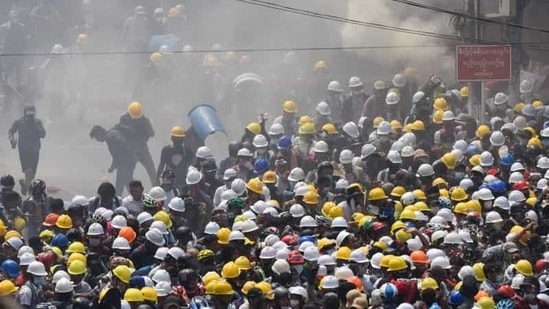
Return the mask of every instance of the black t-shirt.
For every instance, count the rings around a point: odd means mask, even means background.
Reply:
[[[180,184],[184,183],[187,172],[188,167],[190,163],[192,152],[183,145],[179,146],[169,145],[162,148],[161,155],[161,162],[165,163],[165,167],[171,170],[175,173],[176,177],[175,183]]]

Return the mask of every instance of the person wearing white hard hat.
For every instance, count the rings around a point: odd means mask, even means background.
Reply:
[[[43,286],[46,284],[45,279],[47,275],[44,264],[37,261],[35,261],[30,263],[27,269],[26,274],[29,279],[26,283],[22,285],[17,293],[17,298],[18,303],[26,309],[36,308],[39,303],[45,301],[44,296],[43,290]]]
[[[360,114],[361,115],[364,104],[368,98],[364,90],[364,86],[362,80],[356,76],[351,76],[348,84],[350,91],[343,103],[342,113],[344,122],[353,121],[357,121]]]
[[[347,122],[343,120],[342,108],[345,98],[342,86],[338,81],[332,81],[328,84],[327,91],[327,96],[325,101],[328,105],[331,112],[331,117],[334,123],[339,124]]]
[[[455,117],[453,112],[448,110],[443,112],[442,121],[442,128],[436,131],[434,137],[434,144],[440,146],[442,150],[442,153],[446,153],[452,150],[452,148],[457,138],[455,123]]]

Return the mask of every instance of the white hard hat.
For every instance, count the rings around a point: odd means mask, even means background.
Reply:
[[[451,111],[445,111],[443,114],[442,120],[445,121],[451,121],[455,120],[455,117],[453,112]]]
[[[329,148],[327,143],[323,141],[317,141],[314,147],[314,152],[319,153],[325,153],[329,152]]]
[[[404,134],[398,139],[406,145],[414,147],[416,146],[417,139],[414,133],[408,132]]]
[[[265,136],[261,134],[258,134],[254,136],[252,143],[253,146],[257,148],[261,148],[266,147],[268,146],[268,142]]]
[[[250,220],[246,220],[243,222],[242,231],[244,233],[249,233],[255,231],[256,231],[259,229],[257,224],[254,221]]]
[[[224,171],[223,179],[224,181],[228,181],[229,180],[237,177],[237,173],[235,169],[231,168],[229,168]]]
[[[415,93],[414,94],[412,98],[412,102],[415,103],[419,102],[425,95],[426,94],[422,91],[418,91]]]
[[[405,86],[406,82],[406,78],[403,74],[397,73],[399,74],[395,74],[392,80],[393,85],[396,87],[400,88]]]
[[[417,171],[417,174],[421,177],[427,177],[435,175],[434,169],[433,168],[431,164],[430,164],[425,163],[420,165]]]
[[[237,156],[240,157],[249,157],[251,158],[253,156],[249,149],[245,148],[241,148],[237,153]]]
[[[351,252],[350,259],[351,262],[362,264],[362,263],[366,263],[369,261],[368,259],[362,250],[358,249],[356,249]]]
[[[421,250],[423,246],[421,242],[418,238],[412,238],[406,241],[408,249],[408,250],[412,252],[413,251]]]
[[[532,92],[534,88],[534,82],[530,79],[525,79],[521,81],[520,86],[520,93],[523,94],[527,94]]]
[[[159,230],[155,229],[151,229],[145,233],[145,238],[152,243],[157,246],[162,246],[165,244],[165,240],[162,234]]]
[[[123,237],[118,237],[114,239],[114,240],[111,247],[114,249],[125,250],[130,250],[131,248],[131,247],[127,239]]]
[[[335,190],[341,190],[345,189],[349,186],[349,182],[345,179],[344,178],[340,178],[336,183],[335,186]]]
[[[197,158],[204,159],[212,158],[213,156],[211,149],[207,146],[202,146],[198,148],[195,155]]]
[[[535,107],[531,104],[527,104],[522,108],[521,113],[525,116],[534,117],[537,111]]]
[[[401,151],[401,157],[406,158],[415,156],[414,155],[414,148],[411,146],[407,145],[403,147]]]
[[[178,212],[185,212],[186,210],[186,208],[185,203],[183,199],[179,197],[173,197],[168,204],[168,208],[171,210]]]
[[[55,285],[55,290],[54,288],[55,293],[70,293],[74,292],[73,283],[73,282],[68,279],[64,278],[61,278]]]
[[[25,253],[30,253],[34,254],[34,251],[30,246],[24,245],[20,247],[19,246],[17,257],[19,258]]]
[[[164,260],[164,259],[167,254],[169,250],[169,248],[165,247],[159,247],[156,251],[154,255],[154,259],[160,260]]]
[[[273,264],[271,267],[271,269],[275,274],[279,275],[283,273],[289,273],[290,271],[290,267],[289,263],[285,260],[281,259],[277,259]]]
[[[53,54],[63,54],[65,52],[65,48],[60,44],[54,44],[51,50],[52,55]]]
[[[389,122],[387,121],[382,121],[376,130],[376,134],[379,135],[388,135],[390,132],[391,134],[391,126]]]
[[[85,196],[81,195],[75,195],[71,201],[71,205],[89,206],[89,202],[88,200]]]
[[[343,89],[341,85],[338,81],[330,81],[328,85],[327,90],[337,92],[343,92]]]
[[[477,194],[478,200],[487,201],[492,200],[496,199],[495,198],[490,189],[486,188],[483,188],[479,190],[478,189]]]
[[[443,242],[443,244],[457,245],[461,245],[463,242],[462,238],[461,237],[458,233],[454,232],[451,232],[445,236]]]
[[[304,216],[303,216],[300,221],[299,228],[314,228],[318,227],[318,225],[315,219],[312,217],[308,215]]]
[[[549,158],[544,156],[542,157],[540,157],[537,162],[536,167],[540,169],[545,169],[543,170],[549,169]]]
[[[354,274],[352,270],[347,266],[341,266],[343,267],[338,267],[335,271],[334,276],[335,274],[336,279],[341,280],[346,280],[354,276]]]
[[[341,230],[336,237],[336,244],[339,248],[348,236],[353,235],[345,230]]]
[[[391,146],[390,150],[394,150],[400,153],[401,153],[402,149],[404,148],[404,144],[400,141],[395,141]]]
[[[171,248],[170,247],[167,253],[169,255],[175,259],[176,260],[185,256],[185,252],[182,248],[175,246]]]
[[[549,181],[547,179],[543,178],[541,179],[537,182],[536,187],[538,190],[542,190],[546,188],[548,184]]]
[[[437,230],[432,234],[430,239],[431,243],[435,243],[436,241],[440,239],[444,239],[447,236],[448,232],[444,230]]]
[[[462,151],[462,153],[466,152],[467,146],[468,148],[468,144],[465,140],[461,139],[455,142],[453,146],[453,149],[458,149]]]
[[[390,162],[394,164],[398,164],[402,163],[402,159],[400,155],[401,154],[396,151],[392,150],[391,149],[388,153],[387,157]]]
[[[525,171],[525,168],[523,164],[519,162],[515,162],[511,165],[510,170],[511,173],[516,172]]]
[[[270,246],[266,246],[261,250],[259,258],[262,259],[274,259],[276,256],[276,249]]]
[[[290,295],[296,295],[301,296],[305,303],[307,303],[308,299],[308,293],[306,289],[304,287],[300,286],[293,286],[289,288],[289,291]]]
[[[356,76],[352,76],[349,80],[349,88],[352,88],[359,87],[363,86],[363,83],[360,78]]]
[[[168,235],[169,233],[168,229],[166,225],[163,221],[157,220],[155,222],[154,220],[150,227],[150,230],[156,230],[160,232],[161,234]]]
[[[140,225],[144,223],[149,221],[153,221],[154,219],[150,213],[146,212],[142,212],[137,216],[137,220],[139,224]]]
[[[87,233],[88,236],[95,236],[104,235],[105,233],[103,228],[101,224],[97,223],[92,223],[89,227]]]
[[[250,207],[250,211],[251,210],[256,214],[260,214],[269,206],[266,202],[262,200],[258,200]]]
[[[189,186],[190,185],[196,184],[200,182],[202,178],[202,173],[195,169],[189,168],[189,169],[186,176],[186,182]]]
[[[363,159],[374,153],[378,149],[372,144],[366,144],[362,146],[361,151],[361,158]]]
[[[491,134],[490,139],[490,143],[494,146],[498,147],[504,145],[505,141],[505,137],[501,131],[493,131]]]
[[[330,116],[331,114],[331,110],[329,106],[326,102],[322,101],[323,102],[318,103],[315,110],[316,110],[317,113],[324,116]]]
[[[246,191],[246,185],[245,181],[239,178],[236,178],[231,184],[231,190],[233,190],[237,196],[242,196]]]
[[[354,155],[351,150],[347,149],[345,149],[341,151],[339,156],[339,160],[341,164],[351,164],[353,159]]]
[[[352,122],[348,122],[343,125],[343,131],[352,138],[358,138],[360,135],[358,128],[358,127],[355,123],[351,121]]]
[[[332,220],[330,228],[348,228],[348,224],[346,219],[342,217],[337,217]]]
[[[121,215],[117,215],[112,219],[111,224],[112,227],[118,229],[122,229],[122,228],[127,226],[127,221],[125,217]]]
[[[327,266],[334,266],[337,264],[335,259],[331,255],[325,254],[323,255],[321,255],[318,260],[318,265]]]
[[[508,95],[502,92],[497,92],[494,98],[494,104],[497,105],[501,105],[507,103],[509,99]]]
[[[380,269],[381,267],[380,262],[383,257],[384,257],[383,253],[379,252],[378,252],[374,254],[370,260],[370,262],[371,266],[375,269]]]
[[[413,204],[417,201],[417,198],[413,192],[406,192],[401,196],[400,200],[403,206],[407,206]]]
[[[508,200],[511,206],[512,205],[518,203],[524,202],[526,199],[524,195],[521,191],[515,190],[514,190],[509,193]]]
[[[400,97],[397,93],[393,92],[388,92],[390,93],[387,93],[385,102],[386,102],[387,105],[395,105],[399,103]]]
[[[494,201],[493,206],[501,209],[507,211],[509,211],[510,207],[508,199],[504,196],[498,196]]]
[[[25,253],[19,258],[19,265],[24,266],[29,265],[31,262],[36,261],[36,258],[34,254],[32,253],[27,253],[29,252]]]
[[[494,163],[494,159],[493,155],[489,152],[487,151],[485,151],[481,153],[480,158],[480,166],[484,167],[488,167],[493,165]]]
[[[283,135],[284,133],[284,128],[281,123],[273,123],[270,128],[268,132],[268,134],[272,136]]]
[[[437,266],[441,267],[443,269],[450,269],[451,267],[448,257],[444,256],[438,256],[431,261],[431,269],[432,269]]]
[[[461,267],[458,273],[458,279],[459,277],[462,281],[466,276],[474,276],[474,269],[469,265],[465,265]]]
[[[297,218],[303,217],[305,215],[305,211],[303,206],[299,204],[295,204],[290,207],[289,212],[292,217]]]
[[[318,261],[318,260],[320,256],[318,248],[313,244],[313,246],[310,246],[305,249],[303,255],[305,260],[310,261]]]
[[[453,149],[451,152],[454,156],[456,160],[456,162],[460,162],[464,159],[464,155],[462,151],[463,150],[457,149]]]
[[[38,276],[43,277],[47,275],[44,264],[42,262],[36,261],[34,261],[30,263],[28,267],[27,272],[35,276]]]
[[[469,189],[469,188],[474,186],[474,184],[472,180],[468,178],[464,178],[466,179],[462,179],[459,184],[459,187],[463,188],[465,190]]]
[[[305,179],[305,174],[302,168],[298,167],[296,167],[291,170],[289,175],[288,176],[288,180],[291,181],[298,182],[296,181],[301,181]]]
[[[70,276],[66,271],[62,270],[59,270],[55,272],[52,277],[52,283],[55,284],[58,282],[60,281],[58,280],[65,279],[70,280]]]
[[[149,196],[154,199],[158,202],[161,201],[165,201],[167,198],[165,191],[160,187],[158,186],[151,188],[149,192]]]
[[[330,275],[326,276],[325,276],[321,282],[320,290],[321,289],[336,289],[339,287],[339,283],[338,279],[334,276]]]
[[[170,275],[169,274],[165,269],[159,269],[152,275],[151,279],[156,283],[161,282],[166,282],[171,283]]]
[[[205,227],[204,234],[211,235],[216,235],[220,228],[220,227],[216,222],[212,221],[211,221],[207,223]]]
[[[486,223],[494,223],[503,222],[503,220],[501,216],[498,212],[494,211],[491,211],[486,214],[485,224]]]

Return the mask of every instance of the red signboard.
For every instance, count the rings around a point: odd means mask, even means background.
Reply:
[[[507,80],[511,80],[511,47],[507,45],[464,45],[456,47],[456,73],[458,81],[484,81]]]

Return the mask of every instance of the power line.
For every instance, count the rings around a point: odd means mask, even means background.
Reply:
[[[487,18],[480,16],[476,16],[460,12],[453,11],[437,7],[416,2],[407,0],[392,0],[392,1],[420,8],[439,12],[453,15],[465,18],[476,19],[485,22],[493,23],[497,24],[525,29],[530,30],[537,31],[549,34],[549,30],[541,28],[529,26],[513,23],[496,20]]]
[[[328,47],[307,47],[285,48],[253,48],[231,49],[227,49],[215,50],[209,49],[186,51],[171,51],[170,54],[200,54],[209,53],[244,52],[252,53],[255,52],[277,52],[300,51],[320,51],[343,50],[362,50],[385,49],[395,49],[418,48],[425,48],[448,47],[444,44],[419,44],[415,45],[389,45],[367,46]],[[61,55],[66,56],[87,56],[112,55],[143,54],[147,55],[153,53],[149,51],[100,51],[96,52],[67,52]],[[6,54],[0,54],[0,57],[14,57],[37,56],[51,56],[51,53],[8,53]]]

